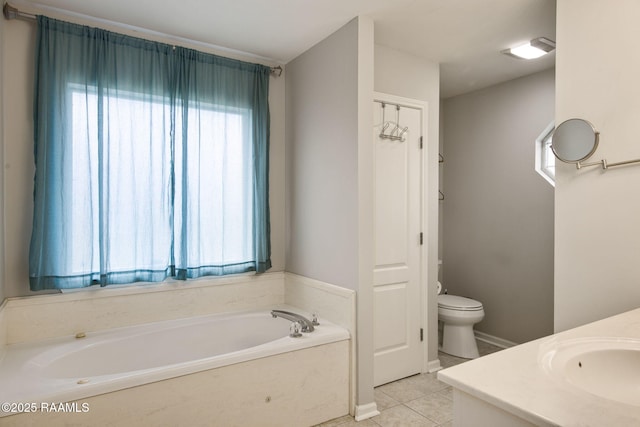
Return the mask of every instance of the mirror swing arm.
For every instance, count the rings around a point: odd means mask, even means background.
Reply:
[[[633,164],[640,163],[640,159],[637,159],[612,163],[607,163],[606,159],[602,159],[602,160],[598,162],[584,163],[576,162],[576,169],[580,169],[584,167],[595,166],[600,165],[605,170],[613,167]]]
[[[566,163],[575,164],[577,169],[593,166],[601,166],[603,170],[614,167],[640,163],[640,159],[630,160],[612,163],[608,163],[605,158],[598,162],[582,163],[595,153],[599,142],[599,133],[589,121],[573,118],[565,121],[556,127],[552,136],[551,148],[555,156],[560,160]]]

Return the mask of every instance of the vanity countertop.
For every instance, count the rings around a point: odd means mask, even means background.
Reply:
[[[504,410],[536,425],[583,426],[640,426],[640,406],[623,403],[597,396],[567,383],[552,375],[544,367],[543,357],[559,343],[575,340],[594,339],[600,338],[628,340],[640,340],[640,308],[488,355],[438,372],[438,378],[456,389]]]

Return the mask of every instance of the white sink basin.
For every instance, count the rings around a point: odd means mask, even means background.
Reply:
[[[541,362],[545,371],[560,381],[590,394],[629,405],[640,406],[640,340],[619,338],[583,338],[573,340],[553,341],[542,347]]]

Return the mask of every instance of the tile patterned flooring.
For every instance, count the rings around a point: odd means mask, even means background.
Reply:
[[[434,373],[429,374],[420,374],[377,387],[374,391],[377,405],[380,415],[357,423],[352,416],[344,416],[319,425],[319,427],[452,427],[453,400],[451,387],[439,381]],[[440,352],[439,357],[442,367],[447,368],[468,360],[456,357]],[[502,349],[482,341],[477,341],[480,355],[486,355]]]

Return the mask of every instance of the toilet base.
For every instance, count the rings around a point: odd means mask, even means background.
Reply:
[[[473,330],[473,325],[452,325],[445,322],[443,327],[442,346],[440,350],[445,353],[455,356],[468,359],[474,359],[480,356],[479,354]]]

